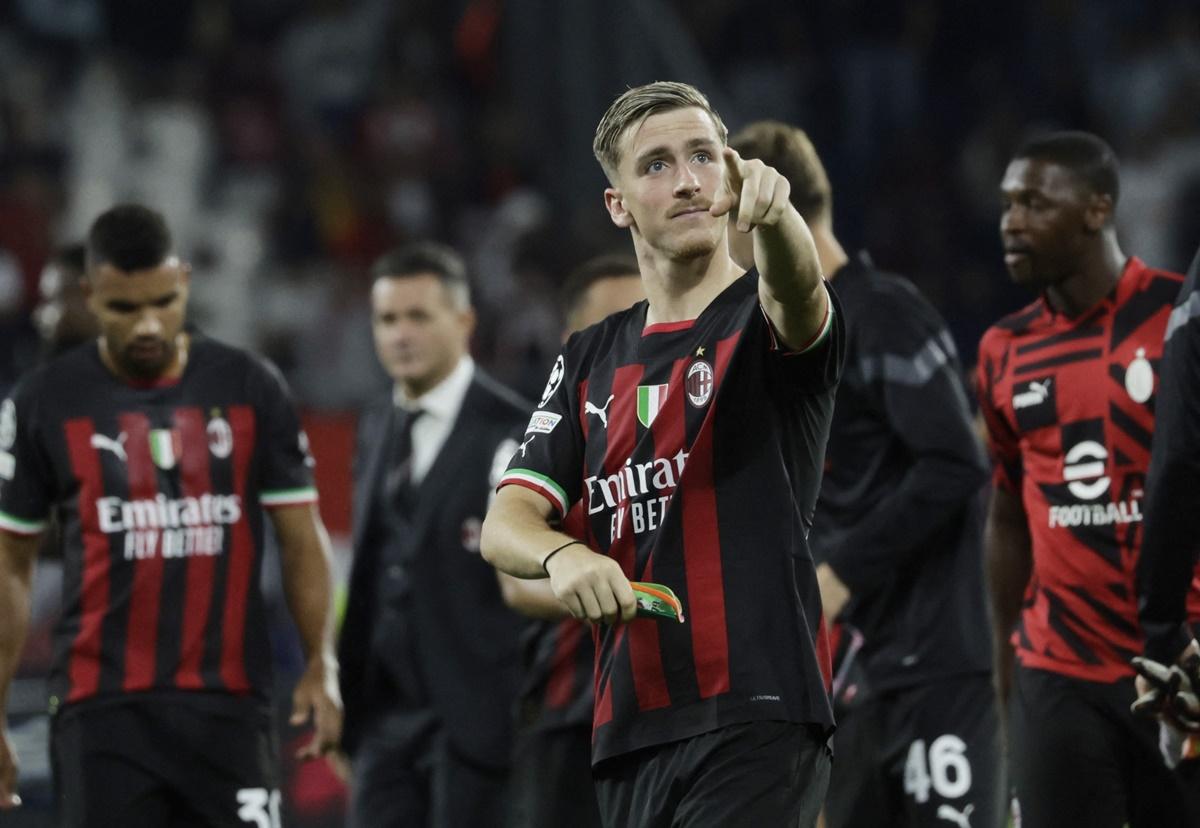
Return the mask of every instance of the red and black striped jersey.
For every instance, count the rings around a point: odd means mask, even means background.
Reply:
[[[592,718],[594,653],[593,634],[585,623],[573,618],[565,618],[557,621],[537,621],[530,624],[523,637],[522,646],[525,667],[520,695],[523,727],[539,731],[590,725]]]
[[[781,351],[757,299],[758,275],[752,271],[727,288],[694,321],[646,326],[646,302],[571,337],[555,365],[539,405],[500,485],[523,485],[546,496],[560,517],[580,501],[590,547],[617,560],[630,579],[664,583],[681,597],[686,621],[681,624],[642,619],[597,630],[593,761],[699,734],[733,723],[764,719],[833,725],[828,691],[829,654],[808,540],[845,340],[835,298],[819,339],[798,353]]]
[[[1029,523],[1034,565],[1013,642],[1022,664],[1092,681],[1110,682],[1133,673],[1128,660],[1142,651],[1134,578],[1141,538],[1142,505],[1153,432],[1156,378],[1168,316],[1182,280],[1179,275],[1149,268],[1131,257],[1113,291],[1094,308],[1074,319],[1055,312],[1043,298],[989,328],[981,341],[978,366],[981,409],[987,423],[996,485],[1022,499]]]
[[[163,689],[213,691],[266,698],[271,684],[271,659],[260,583],[264,507],[316,501],[308,446],[282,379],[275,370],[244,352],[193,334],[188,365],[179,381],[136,386],[119,381],[103,366],[94,343],[79,347],[23,379],[0,413],[0,529],[20,534],[39,534],[53,511],[61,528],[64,569],[62,616],[55,633],[55,661],[51,677],[52,704],[69,704],[96,697]]]
[[[582,621],[568,617],[555,621],[534,621],[528,625],[522,639],[523,673],[519,702],[521,710],[521,725],[529,730],[542,731],[571,727],[590,727],[593,705],[593,676],[595,653],[593,631]],[[577,502],[563,522],[562,530],[573,537],[586,539],[582,510]]]

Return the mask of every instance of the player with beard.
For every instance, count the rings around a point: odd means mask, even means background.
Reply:
[[[744,161],[726,145],[726,127],[701,93],[684,83],[660,82],[628,90],[611,105],[597,128],[593,149],[610,183],[603,196],[612,222],[630,231],[648,300],[570,338],[555,364],[520,451],[514,456],[484,526],[482,551],[497,567],[520,578],[545,578],[574,616],[605,625],[597,630],[593,765],[603,821],[609,826],[813,825],[827,786],[832,715],[828,693],[829,658],[815,571],[807,543],[842,357],[843,333],[835,296],[823,281],[809,229],[788,199],[788,181],[760,161]],[[676,592],[684,610],[678,621],[639,617],[632,581],[653,581]],[[755,269],[746,274],[729,256],[725,233],[728,222],[753,235]],[[553,527],[578,503],[585,515],[585,542]]]
[[[52,749],[60,822],[63,826],[279,824],[279,772],[270,714],[271,660],[260,580],[264,508],[278,536],[286,597],[308,662],[293,694],[293,725],[315,716],[316,733],[303,756],[333,750],[340,735],[341,711],[333,652],[329,545],[319,516],[306,440],[280,375],[257,358],[184,328],[191,268],[175,256],[163,216],[140,205],[121,205],[101,214],[88,234],[86,292],[101,332],[94,347],[76,348],[31,374],[0,407],[0,703],[4,700],[26,630],[32,569],[40,535],[52,513],[62,529],[64,569],[63,616],[56,632],[56,660],[51,677]],[[16,805],[16,756],[0,730],[0,807]]]
[[[1007,269],[1014,280],[1041,294],[1035,302],[990,327],[979,346],[979,389],[995,470],[985,541],[999,696],[1007,704],[1009,767],[1023,826],[1195,826],[1200,815],[1188,813],[1184,787],[1157,756],[1157,727],[1128,713],[1135,685],[1129,659],[1142,651],[1134,576],[1140,549],[1142,502],[1155,424],[1156,377],[1166,326],[1182,277],[1149,267],[1120,250],[1113,218],[1119,190],[1116,158],[1103,140],[1085,132],[1060,132],[1032,139],[1017,151],[1003,176],[1000,229]]]

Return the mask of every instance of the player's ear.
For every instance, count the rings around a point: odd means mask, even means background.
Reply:
[[[621,191],[616,188],[610,187],[605,189],[604,194],[605,205],[612,221],[617,227],[624,229],[631,227],[633,223],[633,217],[625,207]]]
[[[1085,225],[1090,233],[1100,232],[1111,219],[1113,214],[1114,206],[1111,195],[1105,194],[1092,194],[1084,214]]]

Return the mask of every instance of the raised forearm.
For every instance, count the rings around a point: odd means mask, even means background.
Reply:
[[[812,237],[807,225],[795,209],[788,205],[777,224],[761,225],[753,230],[756,265],[760,275],[760,301],[777,329],[790,347],[802,347],[819,332],[828,310],[820,267]]]

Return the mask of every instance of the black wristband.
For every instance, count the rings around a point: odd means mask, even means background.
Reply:
[[[542,567],[548,578],[549,574],[547,567],[548,562],[555,554],[572,545],[578,544],[583,545],[581,541],[577,540],[572,540],[550,551],[542,560]]]

